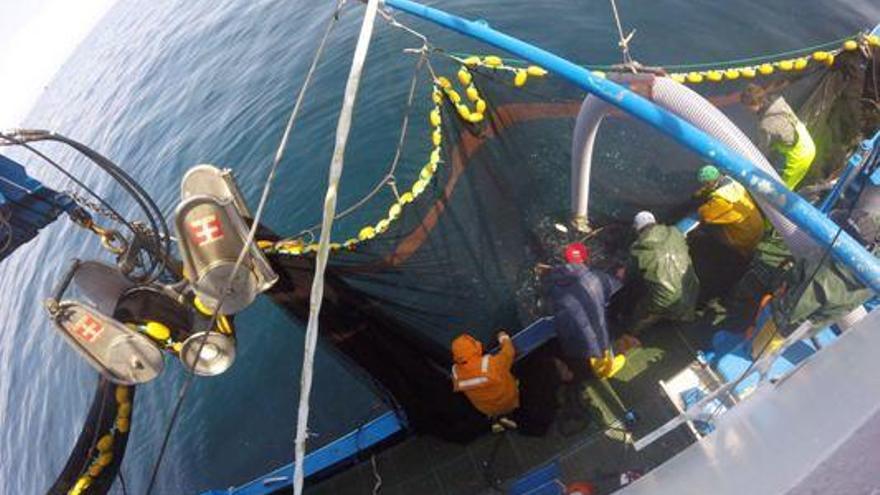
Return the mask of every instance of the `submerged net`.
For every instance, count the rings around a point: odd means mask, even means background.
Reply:
[[[324,341],[368,375],[391,404],[404,412],[415,431],[466,441],[486,426],[461,395],[451,393],[449,344],[456,335],[467,331],[488,344],[497,330],[517,331],[542,314],[534,268],[537,263],[558,262],[561,246],[577,238],[557,228],[569,219],[571,144],[574,122],[584,94],[550,75],[490,57],[458,61],[473,65],[462,80],[455,75],[459,64],[436,64],[452,76],[438,81],[426,98],[435,98],[428,119],[417,119],[403,154],[407,165],[397,172],[392,185],[397,201],[384,205],[379,197],[368,200],[352,217],[367,224],[348,240],[335,245],[327,271],[327,294],[321,324]],[[862,42],[855,50],[843,49],[821,56],[772,63],[772,75],[761,67],[703,71],[693,88],[708,98],[748,135],[755,138],[757,118],[739,103],[739,95],[748,83],[757,83],[782,93],[811,131],[819,151],[805,185],[822,184],[839,171],[853,145],[880,124],[877,59],[878,49]],[[593,163],[591,224],[601,229],[591,241],[596,266],[608,267],[619,261],[628,244],[629,223],[636,210],[651,209],[662,223],[673,223],[695,207],[690,195],[699,188],[694,174],[701,160],[632,118],[614,112],[601,127]],[[306,317],[315,248],[304,238],[274,242],[267,252],[283,279],[271,296],[297,318]],[[745,266],[726,267],[723,246],[712,245],[693,252],[704,287],[720,294],[736,282]],[[680,80],[698,79],[693,73],[672,75]],[[431,136],[432,146],[425,146],[424,135]],[[531,363],[536,374],[543,367]]]

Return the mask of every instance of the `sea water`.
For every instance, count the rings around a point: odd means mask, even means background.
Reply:
[[[120,0],[58,72],[25,122],[31,127],[55,130],[92,146],[124,167],[154,198],[167,216],[176,206],[181,175],[193,164],[210,163],[233,169],[248,200],[254,207],[284,126],[334,2],[254,0],[250,1]],[[96,382],[96,373],[62,341],[40,306],[71,258],[103,258],[95,238],[61,220],[0,265],[0,494],[43,494],[60,472],[81,429]],[[195,381],[172,435],[154,493],[180,494],[239,484],[292,460],[303,329],[262,299],[238,317],[239,352],[236,364],[224,375]],[[729,0],[669,0],[661,2],[618,0],[625,29],[637,29],[631,50],[643,64],[668,64],[722,60],[777,52],[844,37],[880,22],[880,6],[872,0]],[[264,222],[278,232],[294,234],[318,222],[342,91],[363,9],[359,2],[348,3],[330,40],[277,177]],[[364,77],[341,187],[340,208],[351,204],[384,174],[393,156],[414,59],[402,49],[420,47],[420,41],[379,21]],[[620,58],[610,5],[606,0],[447,0],[428,3],[506,31],[584,64],[617,63]],[[382,411],[383,405],[365,383],[324,349],[318,356],[311,415],[312,446],[327,442]],[[138,390],[130,441],[122,470],[129,493],[143,493],[184,374],[179,364],[169,358],[164,375]],[[134,204],[105,177],[61,147],[46,144],[43,148],[135,218]],[[453,51],[495,53],[490,48],[399,14],[400,19],[428,35],[435,44]],[[61,191],[72,188],[61,176],[21,152],[9,154],[27,163],[30,172]],[[426,140],[428,86],[423,78],[418,88],[412,136]],[[339,223],[333,237],[346,238],[356,232],[360,221],[377,216],[367,210]],[[405,153],[402,167],[421,168],[422,153]]]

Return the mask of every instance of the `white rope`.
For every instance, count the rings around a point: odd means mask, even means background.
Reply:
[[[297,413],[297,429],[295,441],[294,494],[301,495],[303,491],[305,450],[306,446],[310,395],[312,383],[314,359],[318,333],[318,321],[323,295],[324,273],[329,255],[329,245],[340,180],[343,169],[344,156],[360,81],[371,38],[379,0],[369,0],[364,17],[345,90],[344,98],[336,133],[335,147],[330,166],[328,185],[325,198],[322,227],[316,259],[315,271],[310,298],[310,309],[306,332],[301,380],[299,407]]]
[[[611,5],[615,21],[619,36],[618,46],[622,49],[623,60],[624,64],[630,66],[633,64],[633,60],[629,52],[629,48],[628,44],[634,35],[636,30],[631,31],[628,35],[624,35],[622,25],[616,4],[616,0],[610,0]]]

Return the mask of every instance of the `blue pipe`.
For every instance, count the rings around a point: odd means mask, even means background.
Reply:
[[[566,79],[573,84],[649,124],[706,160],[715,164],[744,185],[755,195],[775,206],[787,217],[823,246],[831,246],[832,256],[851,270],[868,287],[880,295],[880,262],[844,231],[838,234],[838,226],[823,215],[805,200],[792,192],[744,158],[682,119],[623,87],[593,74],[588,70],[545,50],[495,30],[483,23],[471,21],[409,0],[385,0],[386,5],[494,46],[540,66]]]

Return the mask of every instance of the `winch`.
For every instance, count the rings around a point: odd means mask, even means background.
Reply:
[[[180,251],[184,262],[184,274],[201,300],[210,310],[233,315],[251,304],[258,294],[268,289],[276,282],[277,278],[265,257],[253,241],[248,242],[248,224],[245,219],[251,216],[229,170],[221,170],[211,165],[203,164],[194,167],[183,177],[181,188],[181,203],[174,214]]]

